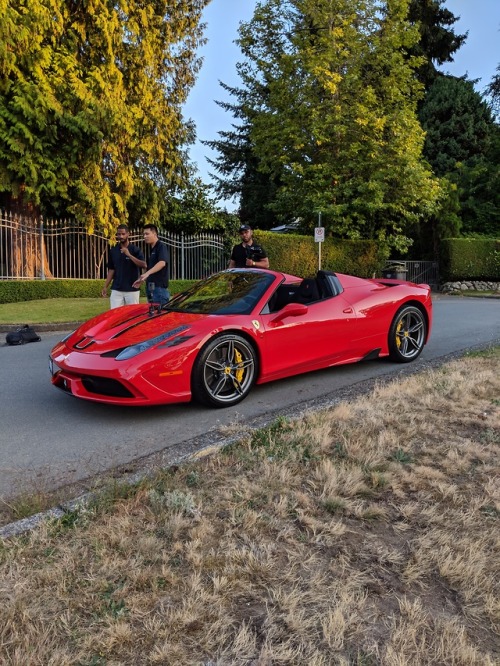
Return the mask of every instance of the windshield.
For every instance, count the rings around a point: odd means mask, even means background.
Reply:
[[[165,309],[200,314],[249,314],[253,309],[274,279],[273,275],[247,270],[236,272],[230,271],[217,274],[197,283],[187,290],[173,297],[165,307]]]

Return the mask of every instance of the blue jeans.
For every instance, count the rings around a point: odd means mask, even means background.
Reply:
[[[170,293],[167,288],[156,286],[153,282],[149,282],[148,281],[146,291],[148,303],[155,303],[163,305],[169,301],[170,297]]]

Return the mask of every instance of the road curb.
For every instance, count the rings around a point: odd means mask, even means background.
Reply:
[[[87,492],[78,497],[59,504],[44,511],[8,524],[0,528],[0,539],[6,540],[33,530],[45,521],[52,519],[57,520],[70,513],[89,506],[91,502],[99,499],[104,490]],[[204,458],[219,452],[229,441],[225,439],[221,441],[209,443],[204,447],[170,461],[164,469],[187,464]],[[123,483],[134,484],[152,477],[158,473],[158,469],[143,470],[119,479]],[[231,442],[242,438],[234,437]]]

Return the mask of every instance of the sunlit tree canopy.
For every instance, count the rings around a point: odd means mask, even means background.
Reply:
[[[148,196],[148,213],[153,220],[158,212],[158,192],[180,185],[185,179],[185,148],[193,139],[193,129],[183,118],[181,109],[194,82],[200,63],[195,51],[203,40],[201,14],[208,0],[11,0],[0,0],[0,191],[37,206],[54,211],[63,210],[86,222],[89,228],[100,227],[108,232],[127,217],[127,205],[134,194]]]

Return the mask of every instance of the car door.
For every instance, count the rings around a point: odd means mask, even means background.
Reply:
[[[356,325],[356,316],[353,308],[340,294],[333,297],[293,309],[292,303],[277,312],[261,315],[261,382],[327,366],[335,363],[349,360],[355,347]]]

